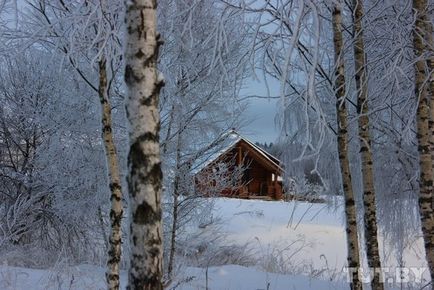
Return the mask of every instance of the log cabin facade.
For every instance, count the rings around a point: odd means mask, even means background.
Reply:
[[[232,130],[228,138],[232,139],[227,147],[222,150],[215,156],[200,168],[195,175],[195,186],[197,191],[206,196],[215,195],[229,197],[259,199],[280,200],[284,198],[283,192],[282,179],[283,172],[278,159]],[[225,175],[217,175],[218,172],[224,164]]]

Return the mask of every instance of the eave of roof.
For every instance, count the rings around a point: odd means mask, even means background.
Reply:
[[[275,157],[258,146],[254,144],[254,143],[243,137],[241,137],[243,141],[244,141],[258,152],[268,161],[274,165],[278,170],[283,171],[283,170],[280,166],[280,160]]]
[[[225,154],[234,148],[235,145],[240,141],[242,137],[238,134],[234,132],[230,131],[228,134],[226,143],[218,152],[210,153],[212,154],[207,154],[207,156],[205,160],[199,160],[197,165],[193,166],[193,173],[196,174],[203,170],[203,169],[207,167],[214,162],[221,156]]]
[[[214,162],[220,157],[224,155],[234,148],[241,142],[243,141],[262,157],[264,161],[270,163],[273,170],[278,170],[281,174],[283,171],[282,167],[279,165],[280,161],[277,158],[255,144],[243,136],[233,130],[228,133],[228,138],[232,138],[231,142],[229,142],[228,146],[224,148],[215,154],[212,154],[208,160],[199,166],[194,169],[194,174],[197,174]]]

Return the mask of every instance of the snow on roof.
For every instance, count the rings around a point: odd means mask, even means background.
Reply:
[[[249,140],[245,138],[241,137],[244,141],[257,150],[261,155],[272,163],[276,165],[279,169],[283,171],[282,167],[281,169],[279,162],[280,164],[279,159],[267,152],[266,151]]]
[[[220,156],[224,154],[233,148],[242,138],[240,135],[233,130],[230,130],[223,138],[221,143],[216,147],[220,150],[216,151],[212,150],[208,153],[205,153],[203,157],[198,159],[193,165],[193,174],[196,174],[213,162]]]
[[[207,154],[193,165],[193,174],[196,174],[230,150],[240,141],[242,140],[252,147],[266,159],[277,167],[283,171],[279,164],[279,160],[275,157],[264,150],[246,138],[240,135],[239,133],[232,129],[227,134],[224,138],[220,146],[220,150]]]

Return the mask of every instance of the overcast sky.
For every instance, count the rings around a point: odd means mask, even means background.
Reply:
[[[277,110],[278,110],[276,99],[265,99],[253,98],[249,100],[249,104],[244,113],[247,120],[249,120],[246,127],[239,129],[240,133],[255,142],[267,143],[274,142],[279,134],[274,122]],[[245,96],[254,95],[267,96],[267,90],[264,81],[252,80],[246,82],[245,88],[241,90],[240,95]],[[279,89],[280,83],[277,81],[269,81],[270,96],[279,96]]]

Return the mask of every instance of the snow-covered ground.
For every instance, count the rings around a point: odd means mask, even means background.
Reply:
[[[347,280],[347,273],[342,270],[346,264],[346,256],[347,252],[343,210],[342,202],[336,201],[334,208],[324,204],[316,204],[301,202],[273,202],[254,200],[224,199],[218,199],[216,203],[215,214],[220,214],[229,238],[233,242],[241,244],[249,243],[250,246],[257,250],[256,256],[264,261],[261,269],[286,274],[300,274],[317,279],[341,282]],[[417,271],[423,271],[422,278],[429,281],[429,272],[424,258],[423,241],[420,237],[414,237],[413,241],[404,249],[402,260],[403,265],[413,268]],[[391,281],[395,280],[395,272],[399,268],[399,264],[394,256],[390,252],[390,247],[386,245],[384,239],[380,236],[379,243],[383,262],[382,266],[387,267],[386,271],[390,272]],[[405,283],[396,285],[397,289],[414,289]],[[276,257],[283,259],[285,266],[276,262]],[[363,256],[365,268],[367,266],[366,260]],[[275,265],[266,264],[271,260]],[[298,289],[315,289],[307,287]]]
[[[265,253],[275,250],[280,250],[284,256],[291,255],[290,262],[297,265],[311,265],[316,269],[321,269],[325,267],[342,268],[346,258],[345,232],[340,211],[328,210],[327,205],[297,202],[274,202],[254,200],[224,199],[219,199],[216,204],[215,213],[221,216],[228,234],[228,238],[241,244],[248,242],[251,246]]]
[[[213,290],[241,290],[280,289],[291,290],[295,289],[330,290],[348,289],[341,284],[335,283],[327,283],[304,276],[300,275],[282,275],[262,272],[251,268],[233,265],[227,265],[219,267],[212,267],[208,269],[208,275],[206,275],[206,269],[196,268],[187,268],[180,285],[173,283],[168,289],[175,288],[178,290],[204,290],[208,284],[208,289]],[[29,289],[36,290],[66,289],[75,290],[94,290],[105,289],[104,269],[94,266],[83,265],[66,269],[63,267],[62,272],[38,270],[22,268],[0,266],[0,289],[5,290],[25,290]],[[121,276],[121,285],[125,285],[127,277],[124,271]]]
[[[348,289],[342,269],[345,264],[346,255],[345,234],[342,219],[342,209],[329,210],[325,204],[313,204],[298,202],[274,202],[217,198],[213,215],[220,218],[219,226],[227,235],[227,244],[246,245],[251,248],[259,264],[255,266],[247,267],[232,265],[213,267],[206,269],[189,267],[181,270],[177,278],[168,289],[174,288],[183,290],[205,289],[220,290],[242,290],[273,289],[277,290],[306,289],[324,290],[329,289]],[[77,267],[60,267],[49,270],[40,270],[12,267],[4,265],[0,267],[0,289],[8,290],[41,289],[105,289],[104,268],[88,265],[81,265]],[[126,281],[126,273],[122,272],[121,279],[122,286]],[[413,261],[422,261],[420,257],[414,254]]]

